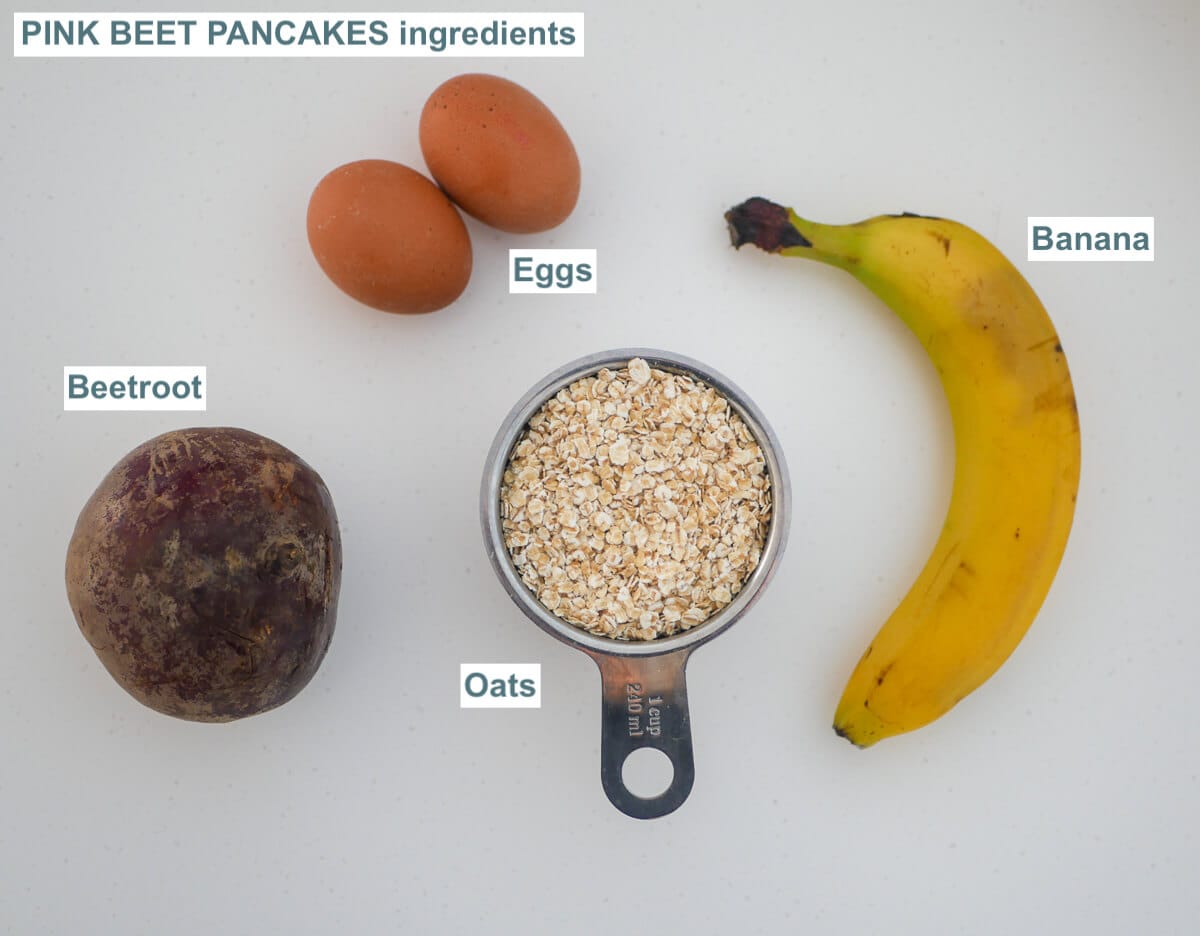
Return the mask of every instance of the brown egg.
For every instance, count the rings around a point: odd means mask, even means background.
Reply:
[[[472,267],[472,250],[466,226],[452,203],[429,179],[404,165],[384,160],[362,160],[341,166],[324,177],[311,195],[307,216],[308,240],[317,262],[333,282],[348,295],[373,308],[396,313],[425,313],[443,308],[459,297],[467,285]]]
[[[537,97],[513,82],[491,75],[467,74],[449,80],[435,90],[423,108],[419,128],[421,149],[431,174],[462,209],[487,224],[511,233],[532,233],[553,229],[568,217],[577,202],[580,185],[580,165],[574,146],[559,121]]]

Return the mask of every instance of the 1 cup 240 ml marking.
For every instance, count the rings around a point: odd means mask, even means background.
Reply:
[[[647,736],[660,738],[662,731],[662,707],[665,700],[659,696],[644,697],[642,683],[627,683],[626,701],[628,734],[632,739]]]

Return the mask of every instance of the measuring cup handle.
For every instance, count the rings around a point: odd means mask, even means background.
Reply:
[[[694,762],[685,677],[685,669],[690,650],[681,650],[652,657],[593,656],[600,670],[603,691],[601,757],[602,786],[613,805],[628,816],[641,819],[657,818],[671,813],[686,800],[694,783]],[[648,798],[635,795],[625,785],[621,772],[626,759],[632,752],[644,748],[654,748],[663,752],[670,759],[674,772],[671,784],[659,795]]]

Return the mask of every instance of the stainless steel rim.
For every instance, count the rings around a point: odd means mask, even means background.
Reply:
[[[552,636],[587,653],[631,657],[647,657],[698,647],[730,627],[748,611],[773,576],[787,540],[790,517],[790,483],[781,445],[763,415],[741,389],[722,374],[686,356],[649,348],[622,348],[586,356],[555,370],[537,383],[511,410],[493,441],[486,463],[481,486],[480,515],[488,558],[510,597],[526,615]],[[520,578],[504,545],[499,514],[499,499],[502,477],[510,452],[532,416],[551,397],[565,387],[604,368],[619,368],[636,356],[662,370],[694,376],[724,395],[751,431],[763,452],[772,487],[772,517],[759,563],[735,599],[719,613],[693,629],[654,641],[632,642],[594,635],[561,619],[544,607]]]

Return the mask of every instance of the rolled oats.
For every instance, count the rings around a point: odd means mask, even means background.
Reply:
[[[772,496],[764,456],[749,429],[722,395],[695,378],[661,371],[636,358],[619,370],[604,369],[561,390],[535,413],[511,453],[503,475],[499,506],[505,543],[519,575],[543,605],[560,618],[596,634],[627,640],[650,640],[695,627],[731,603],[759,562],[771,518]]]

